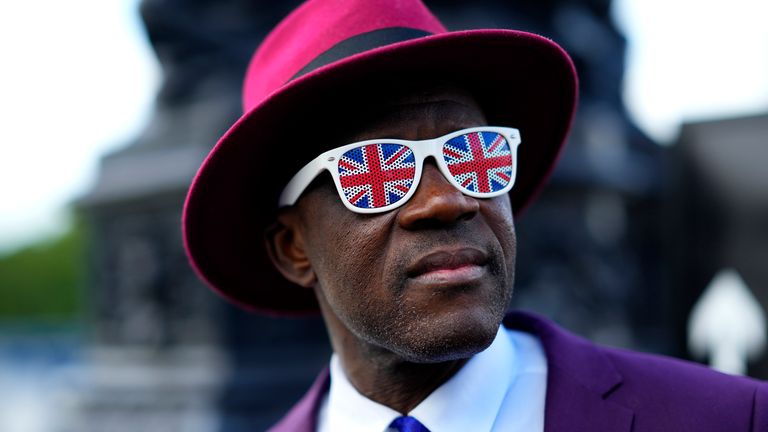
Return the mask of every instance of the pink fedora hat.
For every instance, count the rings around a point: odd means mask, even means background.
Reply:
[[[324,129],[353,115],[356,103],[374,100],[376,90],[413,78],[446,80],[460,84],[478,99],[490,124],[519,128],[522,138],[516,184],[510,195],[516,216],[528,204],[550,173],[564,143],[573,117],[577,95],[577,77],[569,56],[551,40],[530,33],[508,30],[479,30],[448,32],[419,0],[309,0],[290,14],[268,35],[253,57],[246,76],[243,94],[244,114],[221,138],[205,160],[192,183],[184,209],[183,230],[186,250],[197,273],[219,294],[245,308],[280,315],[300,315],[318,311],[313,292],[289,283],[272,267],[264,247],[263,232],[274,221],[279,193],[296,171],[322,151],[342,144],[327,138]]]

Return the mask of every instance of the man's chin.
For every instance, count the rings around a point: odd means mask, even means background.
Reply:
[[[488,319],[478,320],[455,317],[447,322],[432,322],[427,326],[414,326],[413,331],[406,333],[405,337],[397,347],[392,347],[394,351],[407,361],[418,363],[436,363],[469,358],[487,348],[493,341],[498,331],[501,319]]]

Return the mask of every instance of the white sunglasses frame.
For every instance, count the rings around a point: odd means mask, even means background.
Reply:
[[[454,187],[466,195],[477,198],[490,198],[508,193],[515,183],[517,167],[517,148],[521,142],[520,133],[516,128],[489,126],[479,126],[460,130],[432,139],[413,141],[409,140],[381,138],[356,142],[329,150],[321,154],[298,171],[284,188],[279,199],[279,207],[294,205],[305,189],[324,170],[329,171],[332,177],[341,200],[348,209],[356,213],[367,214],[387,212],[405,204],[412,196],[418,188],[422,175],[424,160],[428,157],[432,157],[441,173]],[[338,159],[346,152],[354,148],[372,144],[398,144],[409,148],[413,153],[415,160],[415,170],[413,183],[409,191],[400,199],[396,202],[380,208],[360,208],[353,205],[344,194],[337,167]],[[506,187],[498,191],[486,193],[468,191],[455,180],[449,170],[447,164],[442,156],[442,148],[444,143],[458,136],[475,132],[489,132],[498,133],[504,137],[508,142],[513,160],[511,178]]]

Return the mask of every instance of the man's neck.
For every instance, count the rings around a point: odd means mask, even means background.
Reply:
[[[351,384],[364,396],[403,414],[408,413],[431,394],[435,390],[459,371],[469,359],[452,360],[438,363],[416,363],[403,360],[392,353],[380,353],[374,356],[367,355],[363,356],[337,351],[343,369]]]
[[[332,311],[322,295],[317,296],[329,334],[332,346],[350,383],[361,395],[403,414],[407,414],[424,400],[435,390],[457,373],[474,354],[488,347],[497,333],[495,329],[486,342],[475,340],[463,345],[461,349],[448,350],[428,356],[423,356],[424,360],[415,361],[408,357],[385,347],[365,340],[352,333]]]

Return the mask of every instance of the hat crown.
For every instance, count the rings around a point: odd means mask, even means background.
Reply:
[[[280,22],[267,36],[254,55],[247,70],[243,92],[243,106],[246,113],[258,105],[272,93],[288,82],[316,58],[336,45],[353,37],[378,30],[390,28],[404,28],[418,30],[434,34],[446,32],[445,28],[420,0],[310,0],[295,10]]]

